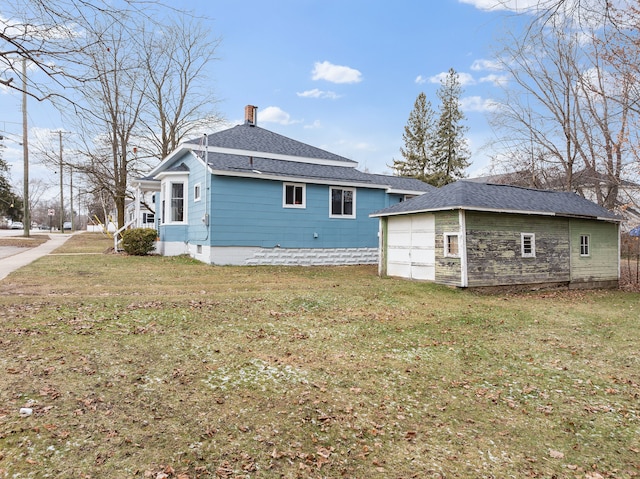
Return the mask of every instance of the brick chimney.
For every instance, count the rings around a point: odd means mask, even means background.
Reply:
[[[256,126],[257,122],[257,111],[258,107],[251,105],[247,105],[245,108],[245,124],[252,126]]]

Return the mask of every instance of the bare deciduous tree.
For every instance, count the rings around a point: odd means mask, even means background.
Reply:
[[[122,0],[117,6],[107,0],[18,0],[4,3],[0,17],[0,84],[8,88],[22,92],[21,72],[18,60],[26,59],[41,75],[34,75],[35,80],[30,80],[27,86],[27,94],[39,100],[58,98],[68,99],[68,92],[73,88],[93,78],[86,76],[85,55],[88,49],[93,48],[101,36],[100,25],[106,21],[117,23],[133,11],[147,16],[156,3],[152,0]]]
[[[220,122],[220,116],[215,109],[217,100],[204,68],[216,60],[215,54],[220,42],[219,38],[209,39],[209,30],[201,23],[182,19],[167,25],[158,33],[142,34],[144,69],[148,78],[149,84],[145,92],[146,105],[145,112],[141,117],[141,133],[146,141],[140,141],[141,148],[147,155],[161,160],[171,153],[184,138],[200,129],[208,130]]]
[[[158,30],[157,25],[131,19],[102,28],[103,34],[89,51],[90,66],[96,81],[86,83],[82,91],[84,95],[83,103],[89,106],[84,114],[78,117],[81,121],[78,128],[85,143],[82,148],[85,161],[76,166],[88,176],[93,191],[110,191],[116,207],[118,227],[125,225],[125,203],[134,196],[129,187],[131,177],[140,176],[159,160],[167,156],[187,134],[204,125],[209,127],[220,118],[214,113],[215,96],[202,70],[213,61],[219,39],[209,40],[205,30],[201,25],[180,20]]]
[[[630,95],[634,80],[631,76],[617,75],[601,47],[602,30],[600,25],[583,22],[577,27],[572,17],[549,17],[542,28],[528,30],[526,39],[513,36],[504,42],[504,48],[498,57],[514,82],[508,87],[503,105],[494,115],[493,123],[502,134],[503,144],[510,153],[509,158],[516,156],[529,158],[531,171],[558,171],[562,174],[555,181],[561,183],[563,189],[576,191],[586,196],[592,196],[600,204],[611,209],[615,207],[625,166],[630,157],[629,132],[632,99]]]

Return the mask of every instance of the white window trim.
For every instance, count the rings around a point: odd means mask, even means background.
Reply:
[[[202,197],[202,190],[201,183],[196,183],[194,186],[194,202],[198,202],[201,201]]]
[[[306,184],[302,183],[285,182],[283,185],[283,195],[282,200],[283,208],[295,208],[302,209],[306,208]],[[287,186],[302,187],[302,204],[286,204],[286,192]]]
[[[581,234],[580,237],[580,246],[579,244],[580,250],[580,256],[583,257],[590,257],[591,255],[591,244],[590,235],[588,234]],[[583,255],[582,248],[582,238],[586,238],[587,240],[586,247],[587,245],[587,253]]]
[[[329,217],[331,218],[356,219],[356,188],[345,187],[335,186],[329,186]],[[332,213],[332,191],[335,189],[345,191],[352,191],[352,207],[353,213],[350,215],[341,214],[343,215],[336,215]]]
[[[461,234],[458,232],[443,232],[443,257],[461,258],[460,251],[462,246],[460,242]],[[458,254],[452,254],[448,252],[448,238],[453,236],[457,237],[458,250]]]
[[[181,225],[188,224],[188,206],[189,202],[188,197],[189,185],[187,176],[172,176],[171,178],[163,182],[164,208],[162,220],[162,224],[167,225]],[[171,206],[172,184],[183,184],[183,221],[171,221]]]
[[[526,233],[522,232],[521,235],[521,256],[524,258],[536,258],[536,250],[535,233]],[[525,244],[525,237],[531,237],[531,253],[525,253],[524,242]]]

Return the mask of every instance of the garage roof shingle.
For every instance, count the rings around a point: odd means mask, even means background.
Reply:
[[[532,189],[505,185],[478,183],[467,181],[459,181],[442,187],[431,190],[420,196],[373,213],[372,216],[385,216],[420,212],[459,209],[519,213],[556,215],[606,219],[619,222],[620,217],[606,209],[574,193]]]

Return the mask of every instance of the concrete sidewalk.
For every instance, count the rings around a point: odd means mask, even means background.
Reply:
[[[35,260],[50,253],[65,243],[73,234],[51,234],[49,240],[41,245],[33,248],[14,248],[17,253],[4,257],[0,257],[0,281],[7,277],[11,273],[24,266],[29,264]]]

